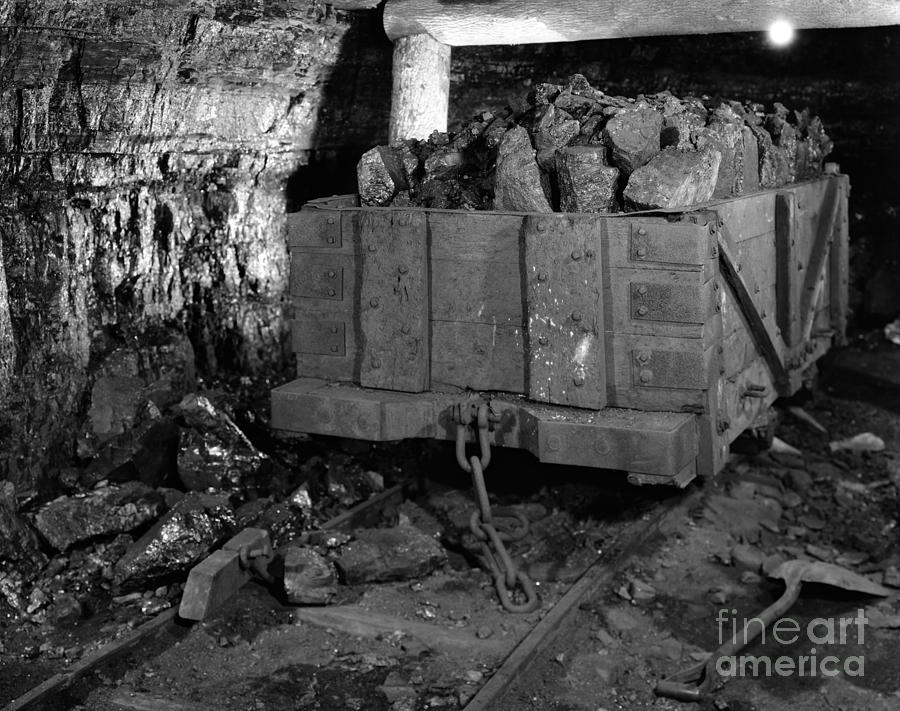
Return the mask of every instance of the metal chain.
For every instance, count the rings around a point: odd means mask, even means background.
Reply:
[[[484,471],[490,463],[491,453],[488,431],[491,418],[488,405],[484,403],[478,404],[476,412],[477,431],[480,455],[467,458],[465,452],[466,429],[472,422],[472,408],[475,403],[465,402],[454,407],[454,418],[457,422],[456,457],[461,468],[472,475],[473,484],[478,502],[478,509],[472,515],[469,526],[481,545],[481,556],[483,563],[491,574],[502,606],[510,612],[527,613],[537,609],[540,603],[534,584],[527,574],[517,568],[503,542],[519,540],[528,535],[529,521],[521,512],[504,509],[492,510],[484,478]],[[495,515],[499,518],[516,518],[520,525],[511,531],[498,531],[494,521]],[[524,598],[524,602],[516,602],[512,596],[518,586]]]

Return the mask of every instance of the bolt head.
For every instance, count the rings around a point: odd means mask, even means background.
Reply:
[[[642,236],[644,236],[647,234],[647,230],[644,228],[642,227],[638,229],[638,234]]]
[[[332,296],[332,297],[336,295],[336,293],[335,289],[331,288],[327,290],[327,292],[328,296]]]
[[[379,305],[379,299],[376,298],[372,298],[369,303],[371,308],[377,308]]]
[[[547,438],[547,449],[551,451],[559,451],[561,447],[562,443],[560,437],[556,435],[552,435]]]
[[[332,270],[329,270],[327,274],[328,278],[332,279],[336,278],[336,272]]]
[[[537,277],[538,281],[543,282],[547,280],[549,275],[546,271],[539,271]]]
[[[536,226],[537,231],[540,232],[544,232],[547,228],[547,224],[545,220],[538,220]]]
[[[645,295],[649,292],[647,287],[642,285],[642,286],[638,287],[637,292],[640,295]]]
[[[377,357],[373,357],[370,362],[372,368],[374,369],[378,369],[380,368],[382,364],[381,360]]]
[[[592,258],[594,255],[594,251],[589,249],[585,251],[585,257],[588,258]]]
[[[327,224],[332,225],[336,224],[335,223],[335,218],[333,217],[328,217],[327,220]]]
[[[338,328],[337,326],[332,326],[330,330],[332,334],[337,334],[339,329]]]
[[[581,259],[582,255],[578,250],[574,250],[571,252],[571,256],[572,260],[577,261]]]
[[[401,265],[397,268],[400,274],[405,274],[409,271],[407,266],[405,265]]]
[[[577,322],[582,320],[583,317],[581,313],[576,311],[571,314],[571,316],[572,320]]]
[[[328,244],[334,244],[335,240],[334,237],[327,237],[326,241],[327,241]]]
[[[577,387],[581,387],[585,384],[585,380],[584,376],[580,375],[576,375],[573,379],[574,385]]]
[[[369,244],[367,248],[369,252],[375,252],[377,249],[376,245],[372,244]]]
[[[639,378],[642,383],[649,383],[652,379],[652,371],[648,370],[642,370],[639,375]]]
[[[643,364],[648,363],[651,358],[650,352],[645,351],[641,351],[638,355],[638,361]]]
[[[401,332],[405,335],[409,334],[411,330],[409,326],[404,324],[401,328]]]
[[[637,309],[638,316],[646,316],[648,312],[648,308],[646,306],[642,305]]]
[[[338,347],[337,345],[334,345],[330,346],[330,351],[333,353],[337,353],[338,351]]]
[[[548,339],[547,337],[542,335],[543,336],[539,336],[538,341],[540,345],[547,345],[548,343]]]
[[[637,257],[642,258],[646,257],[647,253],[647,249],[644,247],[640,247],[636,249],[636,253]]]

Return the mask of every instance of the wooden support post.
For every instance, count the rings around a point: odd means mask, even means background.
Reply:
[[[389,137],[390,141],[412,138],[424,139],[434,131],[446,131],[449,104],[450,60],[451,49],[449,45],[442,44],[425,33],[397,38],[394,44],[393,63],[393,82]]]

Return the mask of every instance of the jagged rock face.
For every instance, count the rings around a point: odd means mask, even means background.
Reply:
[[[48,451],[71,456],[75,416],[83,416],[96,361],[126,340],[139,342],[147,327],[173,324],[188,334],[202,371],[257,370],[286,362],[285,288],[289,269],[283,229],[286,182],[320,150],[370,144],[386,133],[388,105],[356,114],[388,85],[390,47],[354,41],[376,21],[369,17],[354,19],[314,0],[256,4],[248,0],[132,3],[121,0],[13,0],[0,4],[0,245],[0,474],[29,487],[47,467]],[[369,69],[368,82],[347,85],[362,64]],[[323,100],[330,91],[328,111],[324,116]]]

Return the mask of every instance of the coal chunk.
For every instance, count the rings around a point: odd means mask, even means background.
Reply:
[[[258,517],[255,525],[268,531],[274,547],[278,547],[289,543],[301,537],[303,533],[309,529],[311,522],[310,512],[301,510],[289,502],[280,502],[269,505]]]
[[[696,100],[689,99],[682,101],[671,95],[666,95],[658,98],[663,116],[663,126],[661,130],[660,139],[661,148],[674,147],[683,150],[691,150],[694,146],[694,139],[698,132],[705,127],[707,119],[707,111],[703,105]]]
[[[538,165],[545,171],[554,169],[556,150],[570,143],[579,134],[581,127],[578,121],[573,119],[571,115],[552,104],[542,108],[533,130],[534,144]]]
[[[403,156],[388,146],[377,146],[363,154],[357,166],[357,172],[360,200],[363,205],[380,206],[388,205],[398,192],[408,188]]]
[[[553,212],[542,184],[542,179],[528,133],[524,127],[518,126],[506,132],[499,145],[494,187],[494,208],[500,210],[530,212]]]
[[[206,397],[190,394],[179,404],[187,426],[182,433],[177,458],[178,475],[185,487],[192,490],[201,491],[211,488],[238,490],[246,479],[258,477],[263,469],[268,469],[271,465],[269,457],[256,449],[246,436],[227,414],[213,405]]]
[[[646,165],[633,172],[623,193],[627,202],[633,209],[646,209],[686,207],[707,201],[712,197],[717,181],[721,153],[711,147],[700,151],[681,151],[668,147]]]
[[[212,549],[234,533],[236,525],[234,514],[225,495],[192,493],[179,502],[139,539],[133,543],[115,565],[115,582],[124,587],[138,587],[183,572],[209,554]]]
[[[376,529],[362,529],[354,532],[355,539],[346,545],[335,562],[344,582],[351,584],[400,580],[423,577],[447,561],[446,551],[432,538],[411,525],[400,525],[392,528]]]
[[[612,163],[621,170],[623,174],[628,175],[651,160],[661,150],[660,137],[663,124],[663,117],[657,110],[647,107],[619,111],[607,123],[603,131],[604,141],[611,151]]]
[[[742,173],[742,194],[751,193],[760,190],[759,173],[759,160],[758,145],[754,133],[749,126],[744,125],[742,129],[742,142],[743,150]]]
[[[42,506],[34,516],[34,525],[42,536],[57,550],[65,551],[77,543],[99,536],[132,531],[157,519],[166,510],[163,496],[141,482],[127,482],[121,485],[109,485],[85,494],[60,497]]]
[[[694,142],[698,150],[713,148],[721,154],[717,180],[713,193],[714,198],[724,198],[743,193],[743,120],[729,106],[722,106],[712,113],[707,127],[696,130]]]
[[[561,149],[556,155],[556,168],[561,210],[573,212],[611,212],[617,209],[616,193],[618,184],[619,170],[607,164],[605,156],[606,150],[603,145],[596,146],[574,146]]]
[[[761,126],[753,125],[750,128],[756,141],[759,159],[759,181],[761,189],[768,189],[782,186],[788,183],[790,179],[790,168],[786,153],[781,147],[775,145],[768,131]]]
[[[292,546],[287,548],[284,555],[284,590],[289,603],[301,605],[321,605],[329,603],[337,593],[337,578],[332,564],[312,548]]]

